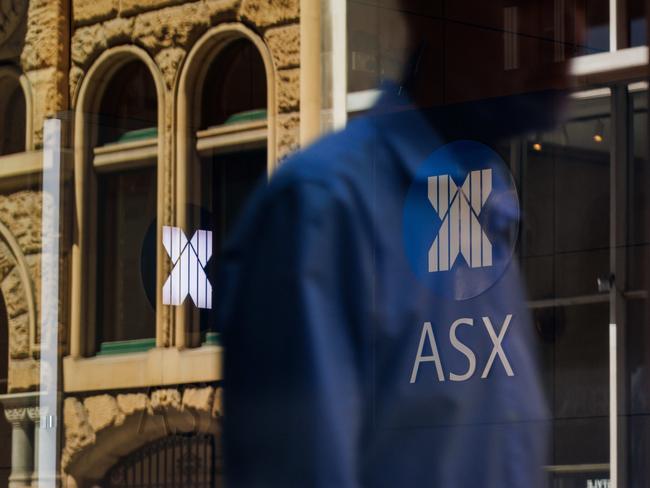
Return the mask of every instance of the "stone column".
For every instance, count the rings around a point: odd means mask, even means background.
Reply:
[[[33,423],[33,437],[34,441],[33,458],[32,484],[30,485],[34,488],[38,486],[39,474],[39,449],[40,427],[40,408],[37,406],[27,408],[27,414],[29,418]]]
[[[321,91],[322,81],[321,60],[321,0],[300,0],[300,116],[300,144],[303,148],[320,135],[322,102]]]
[[[33,468],[33,451],[31,429],[31,423],[27,415],[27,408],[23,407],[5,409],[5,413],[6,419],[12,424],[12,450],[11,457],[12,461],[11,472],[9,478],[9,488],[16,488],[29,487],[31,484]]]

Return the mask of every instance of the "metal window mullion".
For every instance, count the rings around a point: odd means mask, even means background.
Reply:
[[[610,41],[609,43],[610,47],[610,51],[615,51],[619,49],[618,34],[618,0],[609,0],[609,19]]]
[[[629,47],[629,38],[628,33],[629,29],[627,19],[627,0],[609,0],[609,12],[610,42],[610,51],[615,51]]]
[[[612,87],[612,140],[610,166],[610,272],[614,279],[609,294],[609,398],[610,410],[609,414],[610,436],[610,469],[611,487],[615,488],[627,486],[626,468],[627,434],[626,416],[627,406],[627,389],[625,361],[626,342],[625,337],[625,328],[626,254],[625,248],[627,233],[627,209],[626,192],[631,142],[631,113],[629,109],[627,88],[624,84]]]

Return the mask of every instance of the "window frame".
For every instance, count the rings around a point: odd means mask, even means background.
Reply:
[[[165,122],[166,92],[161,72],[146,52],[136,46],[120,46],[104,51],[91,67],[83,80],[73,103],[75,114],[75,144],[74,151],[75,209],[76,213],[72,259],[70,355],[75,359],[93,357],[97,352],[95,341],[98,325],[96,320],[97,282],[97,216],[98,212],[97,191],[97,178],[100,173],[156,165],[157,179],[156,212],[158,221],[162,221],[163,193],[164,183],[161,176],[165,174],[164,168],[169,162],[165,161],[162,144],[165,134]],[[97,145],[98,135],[94,121],[106,88],[119,69],[131,61],[143,62],[150,74],[157,92],[157,137],[132,142]],[[162,344],[163,317],[159,282],[162,278],[162,245],[156,245],[156,277],[157,297],[155,311],[156,323],[154,335],[157,347]]]
[[[241,23],[223,23],[207,31],[195,44],[189,52],[179,78],[178,101],[178,120],[176,136],[177,144],[177,160],[186,162],[178,167],[176,178],[176,225],[182,229],[188,230],[187,204],[200,205],[200,201],[192,200],[199,194],[197,186],[200,182],[200,158],[204,156],[267,146],[267,175],[271,175],[279,163],[276,158],[276,134],[278,78],[270,50],[262,38]],[[240,39],[250,42],[257,51],[265,68],[267,97],[266,120],[235,123],[198,130],[202,106],[202,91],[195,87],[203,87],[209,68],[218,58],[222,50],[232,42]],[[179,348],[203,346],[192,338],[191,324],[193,312],[190,307],[182,306],[175,309],[175,329],[173,335],[173,344]]]

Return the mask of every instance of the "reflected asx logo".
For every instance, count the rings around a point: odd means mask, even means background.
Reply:
[[[492,246],[479,221],[480,212],[492,190],[492,169],[470,171],[461,187],[456,186],[455,181],[448,175],[428,177],[428,199],[442,221],[437,235],[429,251],[428,263],[430,272],[447,271],[453,266],[460,253],[466,262],[471,268],[492,266]]]
[[[416,276],[437,294],[459,300],[465,300],[478,296],[495,284],[505,271],[512,257],[519,227],[519,204],[515,185],[507,166],[496,152],[484,144],[475,141],[461,140],[446,145],[433,152],[418,168],[406,198],[403,216],[403,237],[405,253]]]
[[[189,242],[182,229],[175,227],[163,226],[163,245],[174,266],[163,287],[163,304],[176,306],[181,305],[189,294],[195,305],[199,308],[212,309],[212,287],[205,272],[205,268],[212,255],[212,231],[197,230]]]

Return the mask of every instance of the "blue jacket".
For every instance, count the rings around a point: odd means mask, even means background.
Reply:
[[[405,203],[423,162],[450,139],[442,129],[446,118],[412,109],[407,99],[390,88],[371,114],[351,121],[343,132],[330,135],[289,159],[252,197],[222,255],[217,292],[218,316],[225,343],[225,401],[224,440],[228,485],[236,487],[274,486],[366,487],[541,487],[546,450],[546,410],[538,376],[533,332],[515,258],[495,283],[477,296],[459,300],[428,285],[427,273],[415,273],[407,251],[409,235],[404,223]],[[501,219],[513,219],[509,205],[496,206]],[[461,280],[473,280],[472,271],[459,259],[456,267],[467,269]],[[510,321],[503,337],[495,339],[510,314]],[[451,335],[451,326],[459,319],[465,319]],[[437,361],[431,344],[436,341]]]

